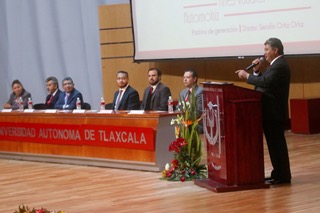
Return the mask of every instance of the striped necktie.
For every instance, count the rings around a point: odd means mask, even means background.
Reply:
[[[120,88],[119,92],[116,103],[115,108],[116,109],[120,108],[119,107],[119,105],[121,98],[123,90],[121,89]]]

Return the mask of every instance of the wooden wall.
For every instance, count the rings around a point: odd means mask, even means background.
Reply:
[[[143,90],[148,86],[147,75],[147,70],[151,67],[158,67],[163,71],[162,82],[169,86],[174,99],[177,99],[180,92],[184,87],[182,80],[183,71],[187,68],[192,68],[198,71],[199,75],[199,82],[206,81],[221,81],[232,82],[239,86],[249,88],[253,87],[238,79],[234,71],[247,67],[254,58],[238,59],[218,59],[196,60],[175,60],[155,62],[133,63],[133,38],[131,24],[130,4],[120,4],[118,5],[107,5],[99,7],[101,51],[104,92],[105,102],[112,102],[113,94],[117,89],[116,80],[116,71],[123,70],[129,72],[130,84],[138,91],[142,100]],[[290,92],[290,98],[307,98],[320,97],[320,58],[315,56],[310,57],[304,56],[287,57],[292,73]],[[263,44],[266,38],[262,38],[261,52],[263,52]]]

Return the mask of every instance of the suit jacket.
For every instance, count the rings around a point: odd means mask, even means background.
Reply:
[[[122,94],[122,98],[120,101],[118,108],[118,110],[138,110],[140,106],[140,101],[138,92],[133,88],[129,85],[126,89],[123,95]],[[112,108],[114,111],[115,107],[115,106],[119,92],[119,90],[118,90],[114,93],[114,97],[112,105]]]
[[[50,94],[47,96],[45,101],[46,109],[54,109],[55,103],[58,101],[60,93],[61,93],[61,91],[59,88],[57,91],[50,102],[50,103],[48,106],[47,103],[49,100],[51,96],[51,94]]]
[[[198,86],[199,85],[195,85],[194,88],[194,92],[196,97],[197,103],[197,117],[200,117],[202,113],[203,109],[202,110],[203,100],[203,88]],[[180,97],[179,101],[181,99],[185,99],[188,93],[189,88],[186,88],[180,92]],[[180,105],[176,106],[179,107],[179,106]]]
[[[288,117],[288,102],[290,82],[290,69],[286,60],[283,56],[276,60],[273,64],[268,67],[264,73],[260,73],[259,76],[250,75],[246,82],[255,86],[255,90],[259,91],[263,93],[262,98],[262,110],[263,120],[278,120],[284,122]]]
[[[65,109],[69,110],[76,109],[76,103],[77,97],[79,97],[82,105],[83,105],[83,99],[82,95],[78,90],[74,89],[73,89],[70,94],[67,103],[68,107],[64,108],[63,107],[64,103],[65,105],[65,98],[66,92],[62,92],[59,94],[58,101],[55,103],[54,108],[55,109]]]
[[[171,97],[171,93],[169,88],[160,82],[153,93],[152,98],[151,96],[150,110],[153,111],[167,111],[168,109],[168,99],[170,95]],[[145,110],[147,100],[151,85],[145,89],[143,98],[142,103],[140,109]]]
[[[9,104],[11,104],[11,108],[14,110],[19,109],[19,104],[17,100],[16,99],[16,95],[13,93],[11,93],[8,101],[6,102]],[[31,94],[25,90],[24,90],[21,95],[20,97],[22,97],[23,101],[24,110],[25,109],[29,108],[28,107],[28,99],[31,98]]]
[[[203,88],[198,86],[199,85],[195,85],[194,88],[194,92],[196,97],[197,103],[196,108],[197,110],[196,115],[198,119],[202,114],[203,112],[203,106],[202,108],[203,102]],[[188,94],[188,92],[189,88],[185,88],[185,89],[181,91],[180,96],[179,103],[182,98],[183,99],[185,100],[185,99]],[[198,131],[201,135],[203,132],[203,120],[200,120],[198,127]],[[177,108],[179,108],[179,104],[178,104]]]

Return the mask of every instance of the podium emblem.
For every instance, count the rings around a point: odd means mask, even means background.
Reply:
[[[208,157],[213,158],[221,158],[221,122],[220,113],[219,98],[220,97],[216,96],[216,104],[215,104],[210,101],[207,104],[207,105],[204,110],[205,114],[204,118],[203,116],[204,133],[208,146],[211,146],[207,149],[208,151]],[[219,170],[221,169],[221,165],[217,165],[213,160],[210,160],[210,164],[215,170]]]

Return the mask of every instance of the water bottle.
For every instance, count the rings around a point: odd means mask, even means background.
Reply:
[[[105,110],[105,102],[103,97],[101,97],[100,104],[100,110]]]
[[[171,96],[169,96],[168,103],[168,113],[173,113],[173,100]]]
[[[79,97],[77,97],[76,104],[76,108],[77,110],[81,110],[81,102]]]
[[[19,106],[19,111],[23,111],[24,109],[22,96],[21,98],[20,96],[18,104]]]
[[[33,109],[33,102],[30,96],[28,99],[28,109]]]

